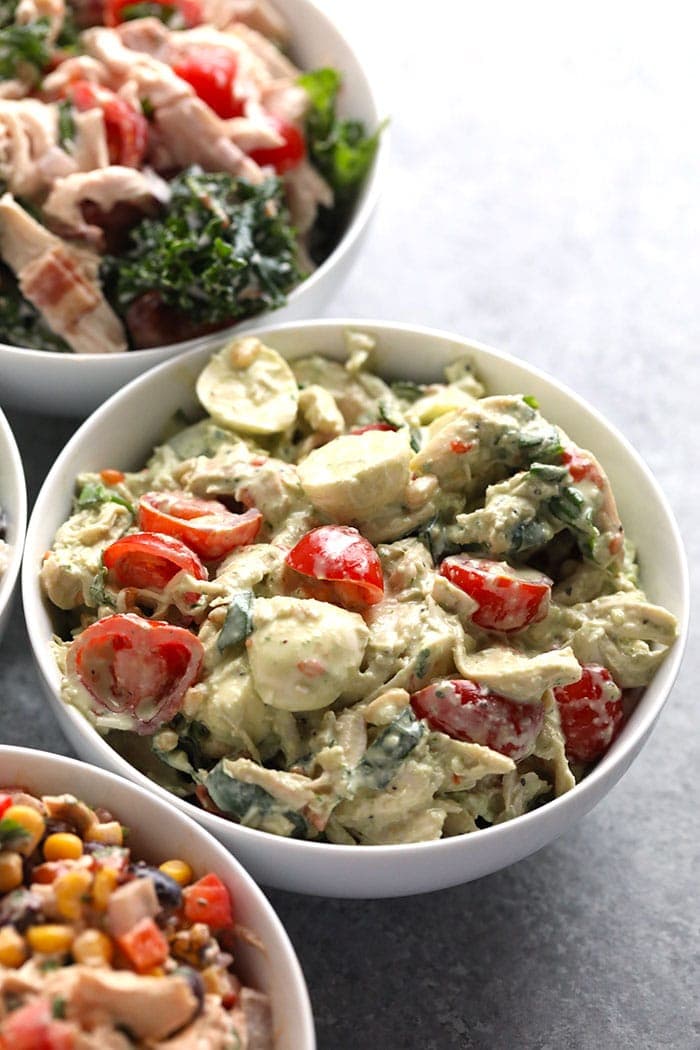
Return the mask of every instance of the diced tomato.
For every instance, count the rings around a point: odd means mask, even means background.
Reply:
[[[183,890],[185,902],[184,908],[185,916],[192,923],[200,922],[206,924],[213,930],[219,930],[232,927],[234,922],[232,900],[228,890],[216,874],[210,873]]]
[[[306,151],[305,141],[302,133],[296,126],[271,115],[268,115],[268,120],[284,141],[278,147],[263,148],[251,151],[249,155],[260,167],[272,166],[279,175],[296,167],[304,158]]]
[[[263,520],[262,514],[256,509],[251,509],[242,514],[234,514],[218,501],[195,498],[186,493],[176,492],[149,492],[140,498],[138,512],[138,518],[141,528],[151,533],[167,534],[181,541],[192,551],[205,560],[210,561],[219,559],[237,547],[251,543],[257,535]]]
[[[67,1022],[53,1019],[50,1002],[43,999],[36,999],[26,1005],[12,1011],[0,1024],[0,1038],[3,1046],[17,1050],[73,1050],[74,1042],[72,1027]]]
[[[6,810],[13,804],[13,800],[11,795],[5,794],[0,794],[0,819],[1,819]]]
[[[353,435],[360,435],[369,431],[393,431],[398,429],[385,422],[378,422],[369,424],[354,428],[349,433]]]
[[[200,0],[147,0],[150,7],[163,9],[163,20],[172,28],[191,28],[198,25],[202,22],[202,13]],[[137,5],[141,5],[141,0],[106,0],[104,16],[105,25],[113,27],[140,15]]]
[[[426,719],[431,727],[459,740],[480,744],[518,761],[530,753],[543,724],[544,710],[542,703],[518,703],[470,680],[457,679],[435,682],[411,696],[411,704],[417,716]]]
[[[178,712],[187,689],[198,679],[205,653],[199,639],[185,629],[165,622],[147,620],[132,614],[119,614],[99,620],[84,630],[70,646],[67,658],[67,673],[77,677],[93,699],[93,709],[98,715],[106,712],[129,714],[134,720],[136,733],[143,735],[152,734]]]
[[[148,142],[148,123],[144,115],[136,110],[122,98],[106,87],[84,80],[76,80],[69,84],[66,91],[67,95],[78,110],[83,111],[97,108],[102,110],[110,162],[112,164],[133,167],[139,167],[144,157]]]
[[[172,67],[175,73],[193,87],[198,97],[203,101],[221,118],[226,119],[241,116],[244,110],[244,99],[236,95],[237,58],[233,52],[224,47],[201,45],[190,47],[173,60]]]
[[[476,625],[489,630],[508,631],[519,630],[546,617],[549,607],[552,581],[546,575],[519,572],[503,561],[475,558],[465,555],[458,555],[445,558],[440,567],[440,574],[469,595],[479,605],[470,618]]]
[[[621,693],[607,668],[599,665],[583,665],[581,680],[567,686],[557,687],[553,691],[559,710],[562,731],[566,742],[566,753],[571,759],[584,762],[592,762],[603,755],[620,729],[624,719],[624,713]]]
[[[311,580],[332,583],[330,588],[310,586],[310,594],[325,600],[337,601],[346,608],[360,608],[380,602],[384,593],[384,584],[380,560],[371,543],[354,528],[343,526],[322,526],[308,532],[287,555],[286,562],[292,569]]]
[[[185,571],[196,579],[206,579],[208,574],[197,555],[180,540],[172,536],[155,532],[140,532],[124,536],[107,547],[103,553],[103,563],[119,586],[161,590],[179,571]]]
[[[589,480],[600,489],[604,486],[604,479],[597,464],[591,455],[580,449],[575,444],[564,449],[562,456],[562,462],[567,468],[572,479],[575,483],[584,480]]]
[[[140,920],[129,930],[116,938],[119,947],[137,972],[143,974],[158,966],[168,958],[169,952],[168,943],[164,935],[151,917],[145,917]]]

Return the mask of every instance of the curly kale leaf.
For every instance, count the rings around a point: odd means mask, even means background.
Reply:
[[[156,290],[164,303],[200,323],[220,323],[283,305],[288,291],[302,278],[297,262],[295,234],[288,217],[279,180],[273,177],[258,185],[223,173],[206,173],[192,167],[176,176],[170,184],[171,199],[162,217],[143,219],[131,232],[129,250],[120,257],[106,257],[102,269],[103,280],[118,309],[124,311],[142,294]]]
[[[38,80],[41,74],[47,67],[51,58],[49,41],[50,27],[48,19],[41,18],[25,25],[5,24],[0,30],[0,78],[5,79],[16,78]],[[0,20],[4,21],[7,12],[3,9],[0,13]]]

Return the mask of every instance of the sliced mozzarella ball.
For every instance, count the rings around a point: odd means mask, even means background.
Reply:
[[[368,431],[362,434],[342,436],[311,452],[298,466],[302,488],[315,507],[339,523],[368,520],[390,503],[400,500],[410,480],[409,463],[412,455],[407,429],[397,431]]]
[[[266,346],[255,337],[245,337],[227,345],[211,359],[197,380],[196,390],[199,400],[216,422],[235,431],[256,434],[271,434],[280,432],[292,424],[297,416],[299,392],[295,378],[287,362],[274,350]]]
[[[254,686],[264,702],[273,707],[294,711],[318,710],[332,704],[357,677],[370,633],[361,616],[328,603],[315,600],[278,596],[269,599],[259,598],[255,601],[253,613],[254,629],[247,642],[248,654]]]

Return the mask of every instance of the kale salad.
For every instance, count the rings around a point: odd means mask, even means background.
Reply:
[[[0,340],[17,346],[80,353],[109,353],[179,342],[283,305],[287,295],[331,253],[346,227],[377,148],[379,131],[336,114],[341,75],[330,67],[302,73],[289,57],[290,32],[282,13],[268,0],[150,0],[146,3],[104,0],[0,0]]]
[[[359,331],[349,334],[346,364],[314,354],[289,361],[253,336],[235,341],[210,359],[195,387],[205,415],[199,422],[181,422],[141,469],[127,474],[118,463],[78,477],[73,512],[58,530],[41,568],[41,585],[55,612],[54,654],[61,674],[61,692],[130,762],[171,791],[231,820],[269,833],[348,845],[402,843],[470,833],[517,817],[572,789],[607,751],[677,637],[674,615],[646,599],[604,466],[540,413],[537,401],[525,394],[488,394],[465,359],[449,365],[443,383],[388,382],[371,370],[373,340]]]

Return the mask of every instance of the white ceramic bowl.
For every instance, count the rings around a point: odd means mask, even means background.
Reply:
[[[530,854],[567,829],[573,821],[589,810],[619,779],[645,742],[666,700],[678,670],[687,630],[688,608],[687,566],[677,527],[665,499],[651,473],[623,437],[571,391],[520,360],[454,336],[414,327],[354,320],[277,326],[259,331],[260,337],[290,358],[313,352],[344,358],[344,332],[351,327],[377,336],[376,369],[387,377],[431,381],[442,378],[442,366],[467,352],[490,392],[520,392],[536,396],[546,417],[561,424],[573,439],[596,454],[609,472],[623,520],[638,547],[643,584],[651,599],[669,608],[679,618],[681,635],[616,742],[590,775],[571,792],[521,818],[468,835],[428,843],[366,847],[333,845],[281,838],[231,823],[171,796],[172,804],[186,810],[225,843],[261,882],[284,889],[330,896],[365,897],[397,896],[439,889],[480,877]],[[163,796],[165,792],[122,759],[76,711],[59,701],[59,676],[48,647],[53,623],[37,582],[42,554],[51,544],[56,529],[68,516],[76,474],[85,470],[140,467],[177,409],[194,410],[193,382],[209,354],[196,351],[163,366],[140,378],[96,412],[76,433],[54,465],[39,496],[28,530],[23,577],[23,595],[32,646],[50,704],[79,755],[119,772]]]
[[[3,403],[29,411],[57,415],[84,417],[133,378],[165,360],[199,346],[214,346],[227,337],[227,331],[167,346],[115,354],[71,354],[27,349],[0,343],[0,387]],[[291,28],[293,42],[292,57],[303,70],[331,66],[341,71],[343,82],[338,105],[339,115],[363,120],[368,129],[375,129],[386,114],[381,110],[357,52],[321,10],[310,0],[277,0]],[[384,128],[377,153],[345,233],[334,251],[311,276],[289,294],[287,304],[276,311],[245,320],[234,328],[237,333],[258,325],[272,315],[276,323],[317,315],[341,285],[355,259],[377,201],[388,152],[388,130]]]
[[[92,806],[103,806],[130,827],[129,844],[136,857],[156,863],[175,857],[187,860],[199,877],[212,870],[225,882],[235,903],[237,921],[252,931],[264,946],[262,951],[239,939],[236,947],[236,970],[248,984],[270,996],[277,1035],[276,1050],[315,1050],[316,1043],[310,1003],[303,975],[292,945],[279,919],[265,896],[233,856],[193,821],[151,794],[121,778],[76,760],[27,749],[0,745],[0,787],[17,785],[37,794],[73,793]]]
[[[4,511],[7,523],[5,540],[11,546],[9,562],[5,571],[0,577],[0,638],[2,637],[10,610],[15,585],[19,576],[26,528],[27,508],[25,479],[19,452],[7,419],[0,409],[0,510]]]

